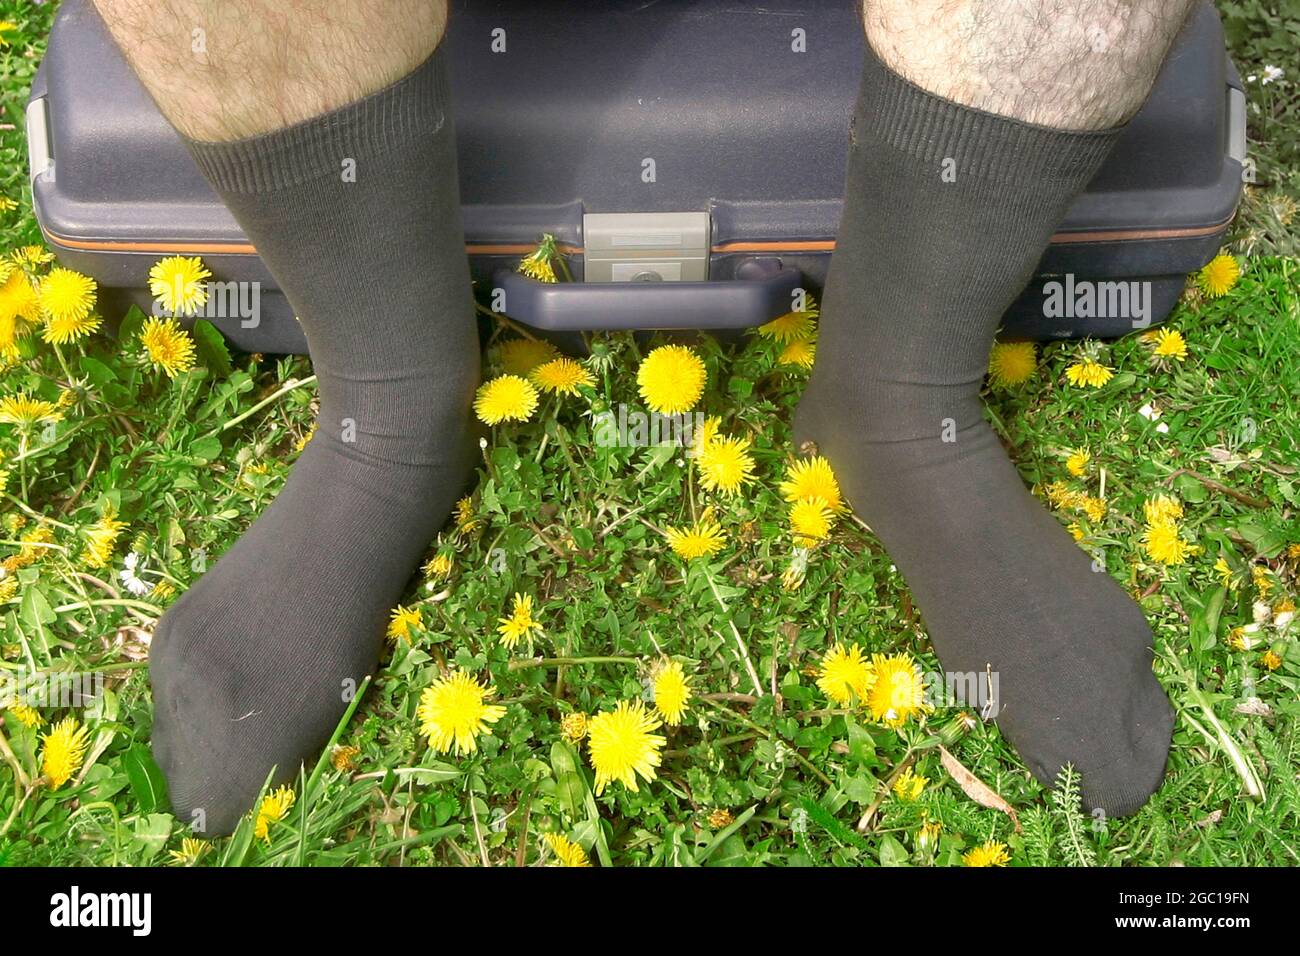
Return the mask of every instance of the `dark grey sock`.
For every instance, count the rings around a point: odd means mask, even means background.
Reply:
[[[832,464],[855,510],[881,538],[912,589],[945,670],[999,674],[998,724],[1037,778],[1048,786],[1067,761],[1081,772],[1085,804],[1113,815],[1136,811],[1160,783],[1170,740],[1173,712],[1152,671],[1152,636],[1141,610],[1106,573],[1093,572],[1090,559],[1028,491],[982,416],[978,392],[999,318],[1024,285],[1070,201],[1085,186],[1108,152],[1116,132],[1068,132],[1039,127],[954,104],[908,83],[869,54],[854,123],[844,212],[825,295],[815,368],[795,419],[796,443],[813,442]],[[944,168],[955,171],[955,182],[944,182]]]
[[[474,458],[468,415],[478,376],[478,345],[460,220],[453,132],[442,56],[438,53],[397,83],[347,107],[280,131],[238,142],[188,144],[198,164],[249,236],[301,319],[320,386],[318,430],[298,460],[284,489],[251,528],[163,617],[153,643],[150,670],[155,700],[154,749],[182,823],[201,823],[208,835],[228,833],[249,808],[271,767],[282,783],[327,740],[358,684],[374,670],[389,611],[470,475]]]

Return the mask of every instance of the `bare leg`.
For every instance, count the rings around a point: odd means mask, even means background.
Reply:
[[[444,64],[436,49],[445,23],[445,3],[425,0],[97,0],[115,38],[290,300],[306,334],[321,393],[318,426],[281,493],[252,526],[161,619],[151,649],[150,676],[155,696],[153,745],[179,818],[204,834],[228,833],[250,806],[265,778],[286,783],[325,741],[365,676],[373,673],[389,612],[471,474],[474,448],[467,415],[478,376],[478,348],[460,220],[454,144]]]

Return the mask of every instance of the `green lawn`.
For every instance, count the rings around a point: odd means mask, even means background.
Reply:
[[[776,363],[776,346],[755,335],[726,350],[708,339],[693,345],[709,370],[700,410],[720,417],[724,434],[750,439],[756,479],[733,499],[704,491],[695,464],[674,448],[601,447],[592,432],[592,412],[622,403],[641,408],[635,371],[650,346],[622,335],[595,339],[591,393],[545,401],[528,423],[493,427],[470,508],[429,550],[450,559],[450,574],[414,579],[404,604],[418,615],[319,764],[294,785],[296,804],[258,840],[249,821],[235,837],[201,847],[200,864],[553,864],[542,833],[567,834],[599,864],[961,865],[963,854],[991,839],[1006,845],[1011,865],[1296,865],[1300,840],[1300,652],[1285,610],[1300,590],[1300,262],[1251,255],[1235,288],[1217,300],[1191,291],[1168,323],[1187,339],[1187,358],[1158,363],[1147,340],[1046,346],[1026,384],[990,394],[989,413],[1028,482],[1059,501],[1058,517],[1145,608],[1157,635],[1157,673],[1180,713],[1166,783],[1147,807],[1130,820],[1096,821],[1075,810],[1074,780],[1045,793],[990,724],[968,725],[951,709],[889,729],[860,707],[837,707],[814,683],[820,657],[837,640],[880,653],[909,653],[926,672],[938,666],[900,578],[872,534],[847,519],[806,555],[795,550],[778,484],[788,468],[788,422],[806,374]],[[234,354],[202,339],[199,366],[171,380],[146,359],[132,321],[119,341],[98,333],[57,349],[31,334],[0,381],[0,401],[21,391],[59,406],[55,423],[1,424],[0,562],[0,667],[105,673],[108,689],[92,712],[46,708],[33,728],[13,708],[0,713],[0,861],[9,864],[162,864],[182,849],[182,826],[168,814],[148,751],[151,708],[143,658],[149,625],[198,575],[195,554],[218,557],[279,490],[313,421],[314,390],[307,361]],[[657,778],[633,792],[618,782],[596,795],[586,746],[563,741],[561,718],[646,698],[653,668],[666,655],[681,662],[695,692],[681,726],[657,730],[667,737]],[[1251,87],[1252,121],[1262,180],[1236,226],[1240,252],[1286,251],[1293,240],[1274,207],[1297,187],[1294,81]],[[0,253],[39,241],[27,191],[20,109],[52,11],[2,0],[0,18],[19,24],[0,53],[3,106],[0,177],[16,208],[0,214]],[[455,666],[493,683],[505,711],[473,756],[435,753],[420,734],[415,712],[423,689]],[[1242,72],[1285,60],[1260,4],[1224,4]],[[1157,564],[1143,548],[1144,504],[1160,493],[1180,501],[1179,537],[1191,546],[1182,564]],[[84,762],[61,787],[44,777],[41,736],[70,716],[86,724],[92,739]],[[716,557],[683,562],[662,535],[712,505],[728,540]],[[533,597],[543,634],[512,650],[496,634],[516,592]],[[1088,347],[1116,374],[1099,390],[1069,385],[1064,370]],[[906,766],[927,781],[914,800],[890,786]],[[941,760],[940,744],[984,786],[962,786]],[[121,576],[128,553],[146,589],[133,596]],[[1092,456],[1078,477],[1066,458],[1081,448]]]

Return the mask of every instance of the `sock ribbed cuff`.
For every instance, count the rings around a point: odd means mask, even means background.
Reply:
[[[327,172],[341,173],[343,159],[378,155],[406,144],[416,137],[433,135],[444,125],[451,97],[441,45],[418,68],[392,84],[346,106],[287,127],[245,139],[223,142],[202,142],[183,138],[200,171],[217,190],[224,193],[260,193],[297,184]]]
[[[958,176],[971,175],[985,181],[1071,193],[1086,186],[1108,153],[1123,126],[1093,131],[1071,131],[1034,124],[956,103],[924,89],[887,67],[868,44],[862,88],[854,123],[855,137],[870,137],[927,164],[940,164],[946,159],[954,160]]]

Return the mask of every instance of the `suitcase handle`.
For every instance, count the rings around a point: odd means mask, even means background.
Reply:
[[[799,270],[783,266],[777,258],[752,258],[738,264],[733,281],[660,281],[652,282],[544,283],[508,269],[495,272],[494,285],[505,293],[501,312],[536,329],[553,331],[610,330],[740,329],[758,326],[792,310],[792,296],[803,278]]]

